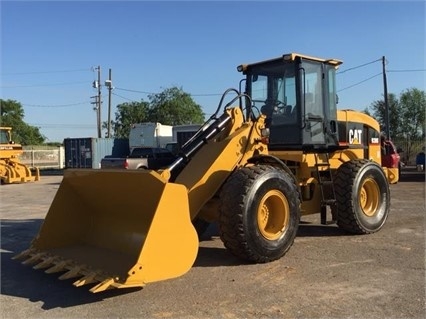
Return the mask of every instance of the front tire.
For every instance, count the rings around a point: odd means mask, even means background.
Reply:
[[[196,217],[192,222],[193,225],[197,233],[199,239],[200,241],[203,235],[207,230],[210,225],[210,223],[202,219],[203,218]]]
[[[220,196],[220,217],[219,221],[220,231],[220,236],[226,248],[234,255],[245,260],[260,263],[272,261],[280,258],[286,253],[293,243],[297,232],[300,218],[300,201],[298,191],[293,179],[284,170],[268,165],[260,165],[239,169],[232,174],[223,187]]]
[[[376,232],[382,228],[388,216],[390,208],[390,194],[389,185],[385,175],[382,169],[377,163],[366,160],[352,160],[341,165],[337,171],[334,181],[337,205],[337,223],[339,227],[351,233],[362,234],[372,233]]]

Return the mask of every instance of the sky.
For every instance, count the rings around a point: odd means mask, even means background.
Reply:
[[[108,90],[104,85],[110,68],[112,81],[111,118],[115,120],[116,105],[133,101],[148,101],[148,95],[175,86],[190,94],[206,115],[211,115],[217,107],[223,92],[229,88],[237,88],[242,76],[236,69],[238,65],[274,58],[293,52],[324,58],[335,58],[343,61],[336,78],[340,109],[364,110],[375,101],[383,99],[382,57],[385,57],[388,92],[399,96],[403,91],[413,88],[425,90],[426,76],[425,56],[426,52],[425,1],[171,1],[2,1],[0,7],[0,99],[14,100],[22,104],[25,113],[24,122],[39,127],[47,142],[62,142],[64,138],[97,137],[97,121],[91,97],[97,94],[91,83],[98,78],[96,67],[100,66],[102,101],[101,118],[106,122],[108,115]]]

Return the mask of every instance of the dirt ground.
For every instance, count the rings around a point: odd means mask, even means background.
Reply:
[[[247,264],[233,257],[224,247],[218,235],[216,226],[212,225],[202,239],[195,264],[187,274],[179,278],[150,284],[141,289],[118,289],[91,295],[87,287],[75,288],[71,280],[59,281],[56,274],[48,275],[10,258],[28,247],[32,238],[36,235],[62,179],[61,175],[42,176],[41,182],[1,186],[1,291],[0,300],[2,318],[245,318],[425,318],[425,174],[408,168],[402,172],[401,182],[391,186],[391,212],[383,229],[374,234],[361,236],[349,235],[333,225],[321,226],[318,215],[304,218],[294,244],[288,253],[278,261],[266,264]]]

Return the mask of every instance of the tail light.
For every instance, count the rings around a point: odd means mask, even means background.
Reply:
[[[126,160],[125,160],[123,165],[125,169],[128,169],[129,165],[127,158]]]

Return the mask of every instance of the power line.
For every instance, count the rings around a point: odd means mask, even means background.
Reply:
[[[92,69],[91,68],[87,68],[85,69],[81,69],[63,70],[59,70],[45,71],[41,71],[23,72],[16,72],[4,73],[0,73],[1,76],[10,75],[22,75],[41,74],[62,73],[82,72],[85,71],[92,71]]]
[[[335,74],[340,74],[360,68],[364,67],[371,64],[381,61],[382,61],[382,58],[380,58],[351,68],[338,72]],[[145,94],[150,95],[158,94],[158,93],[143,91],[130,89],[120,88],[115,88],[115,89],[129,92]],[[377,74],[372,76],[366,79],[356,83],[352,85],[339,90],[339,92],[356,86],[376,77],[382,74],[383,73],[379,73]],[[213,96],[220,96],[223,94],[221,93],[212,93],[196,94],[188,93],[189,95],[194,97]],[[131,101],[133,100],[120,96],[118,97]],[[395,72],[391,70],[387,72]],[[419,70],[417,71],[421,71],[423,70]]]
[[[340,74],[353,70],[366,66],[371,64],[382,60],[383,59],[376,59],[378,60],[371,61],[354,67],[338,72],[335,74]]]
[[[220,96],[224,94],[222,93],[203,93],[199,94],[189,94],[192,96],[202,97],[211,96]]]
[[[356,86],[361,84],[378,76],[382,75],[382,72],[379,73],[374,75],[366,79],[349,86],[339,90],[336,92],[340,92],[342,91]]]
[[[126,97],[122,96],[112,92],[112,95],[116,96],[123,99],[133,102],[136,101],[134,99],[130,99]]]
[[[68,129],[72,128],[77,129],[85,129],[83,128],[91,129],[96,127],[96,125],[88,124],[50,124],[32,123],[28,123],[29,125],[38,127],[49,128]]]
[[[89,84],[90,86],[90,82],[85,81],[81,81],[79,82],[73,82],[61,83],[43,84],[25,85],[7,86],[0,86],[0,88],[6,89],[15,88],[21,88],[38,87],[57,86],[73,85],[82,84]]]
[[[115,87],[114,89],[130,92],[151,95],[159,94],[159,92],[151,92],[135,90],[122,88]],[[187,93],[191,96],[197,97],[214,96],[220,96],[223,94],[221,93],[201,93],[197,94]]]
[[[49,107],[53,108],[60,107],[68,107],[81,105],[85,104],[89,104],[90,102],[91,101],[87,101],[85,102],[81,102],[69,104],[50,105],[46,105],[32,104],[22,104],[23,106],[32,107]]]
[[[402,69],[398,70],[387,70],[387,72],[425,72],[426,70],[426,69]]]
[[[116,87],[113,89],[118,90],[126,91],[128,92],[139,93],[151,95],[152,94],[159,94],[157,93],[156,93],[144,91],[135,90],[122,88]]]

